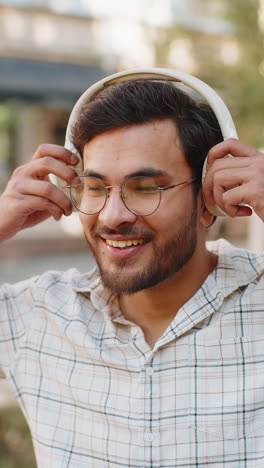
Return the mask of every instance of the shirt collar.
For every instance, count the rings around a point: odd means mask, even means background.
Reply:
[[[93,270],[81,276],[78,280],[73,286],[74,291],[83,295],[90,299],[92,304],[96,309],[101,311],[107,318],[124,324],[131,324],[123,315],[119,307],[119,303],[118,296],[114,294],[105,288],[102,283],[100,276],[98,267],[96,266]]]
[[[217,266],[212,273],[213,274],[217,285],[220,290],[223,291],[225,298],[227,296],[237,289],[255,281],[264,271],[264,253],[256,253],[243,249],[235,247],[225,240],[223,239],[218,239],[220,240],[208,242],[207,245],[208,250],[218,255],[218,262]]]

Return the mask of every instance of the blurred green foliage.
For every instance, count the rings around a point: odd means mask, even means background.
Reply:
[[[222,15],[232,26],[232,31],[230,35],[238,44],[240,51],[240,58],[238,62],[229,66],[221,66],[217,59],[217,54],[212,67],[211,75],[217,87],[223,91],[228,97],[238,129],[239,137],[257,147],[264,147],[264,128],[263,124],[264,98],[263,88],[264,84],[264,32],[260,24],[260,0],[221,0],[222,6]],[[203,0],[208,4],[217,0]]]
[[[21,410],[15,406],[12,407],[0,408],[0,468],[36,468],[35,459],[29,430]]]
[[[8,102],[0,104],[0,149],[1,147],[0,156],[0,194],[3,189],[5,185],[6,180],[11,170],[15,166],[14,159],[15,131],[16,119],[15,106],[13,102]]]
[[[162,30],[156,41],[156,65],[167,66],[169,47],[173,40],[184,38],[191,42],[191,52],[197,64],[197,70],[193,73],[217,90],[227,104],[234,118],[238,131],[239,138],[256,147],[264,147],[264,126],[262,122],[264,111],[264,23],[261,27],[260,16],[260,0],[200,0],[204,13],[210,15],[214,15],[226,22],[226,32],[220,33],[218,29],[215,33],[201,30],[174,26]],[[232,43],[239,49],[239,60],[224,61],[221,52],[222,44],[226,44],[226,54],[232,59]]]

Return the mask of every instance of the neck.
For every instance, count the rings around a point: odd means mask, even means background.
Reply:
[[[204,250],[197,249],[190,261],[177,273],[167,280],[152,288],[143,290],[129,296],[123,294],[120,298],[120,305],[122,312],[126,318],[140,326],[149,345],[153,346],[157,340],[163,333],[176,315],[178,310],[192,297],[201,286],[207,277],[215,267],[217,263],[217,257],[213,254],[207,251],[204,246]]]

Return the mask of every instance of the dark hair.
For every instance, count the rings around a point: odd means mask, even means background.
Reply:
[[[223,140],[221,129],[214,113],[210,106],[203,102],[198,102],[169,82],[142,80],[133,80],[107,87],[90,101],[84,105],[72,133],[72,142],[82,157],[84,146],[96,136],[113,129],[170,118],[175,122],[183,147],[186,160],[192,169],[193,177],[201,179],[203,163],[208,152],[211,147]]]

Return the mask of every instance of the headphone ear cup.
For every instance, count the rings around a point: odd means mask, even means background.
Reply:
[[[227,212],[226,214],[219,206],[215,205],[211,205],[205,204],[206,208],[209,212],[211,214],[214,216],[219,216],[223,217],[227,216]],[[203,165],[202,176],[202,186],[203,188],[203,183],[207,173],[207,163],[208,157],[206,157],[206,158]]]
[[[210,213],[215,216],[220,216],[225,217],[223,216],[228,216],[226,212],[222,210],[219,206],[215,205],[210,205],[205,204],[206,207],[209,212]],[[203,166],[202,175],[202,187],[207,173],[207,165],[208,155],[205,159]],[[232,158],[234,157],[230,154],[228,154],[224,156],[226,157],[224,158]]]

